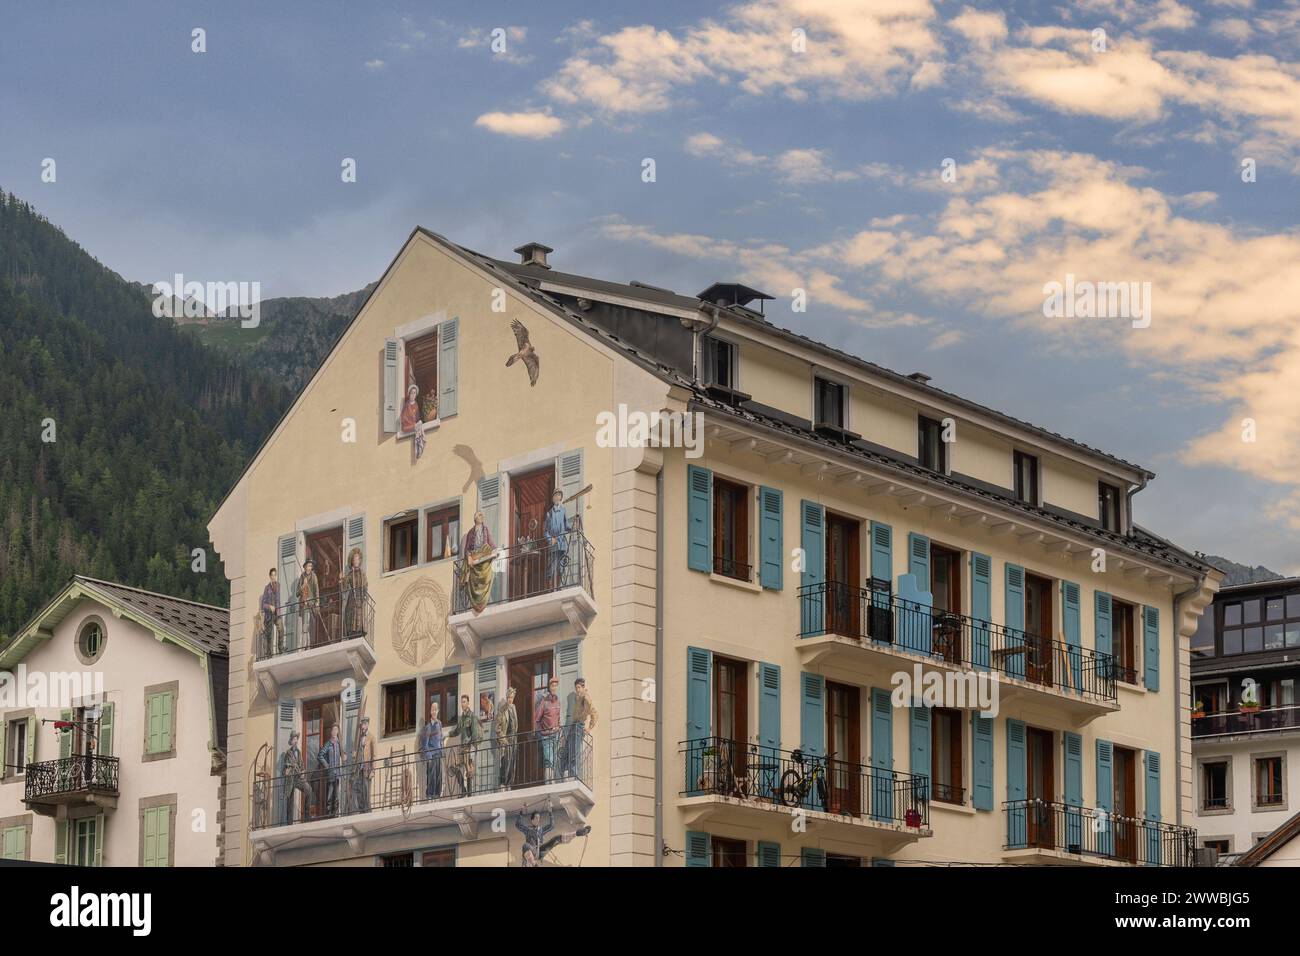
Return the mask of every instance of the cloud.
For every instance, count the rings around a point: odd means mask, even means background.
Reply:
[[[477,117],[475,125],[502,135],[538,139],[549,138],[566,128],[563,120],[544,112],[518,112],[512,113],[490,112]]]
[[[365,62],[364,66],[368,69],[374,71],[382,70],[386,65],[385,61],[381,59],[373,59]]]

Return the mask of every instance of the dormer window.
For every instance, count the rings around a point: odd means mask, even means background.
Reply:
[[[1099,518],[1104,531],[1121,532],[1120,490],[1118,487],[1102,482],[1098,482]]]
[[[918,419],[918,460],[921,467],[943,474],[947,473],[946,446],[942,435],[943,429],[941,422],[921,416]]]
[[[1015,451],[1013,456],[1014,474],[1014,494],[1016,499],[1024,503],[1034,506],[1039,506],[1039,461],[1037,457],[1020,451]]]
[[[751,396],[739,390],[738,358],[739,348],[735,343],[707,335],[702,342],[702,373],[704,381],[711,395],[733,405],[749,400]]]
[[[829,426],[834,429],[845,429],[847,425],[846,402],[848,389],[840,383],[819,377],[815,379],[815,427]]]

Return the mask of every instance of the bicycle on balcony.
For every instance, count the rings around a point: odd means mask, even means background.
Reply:
[[[833,751],[821,760],[805,756],[801,750],[795,749],[790,756],[795,765],[782,774],[780,786],[776,788],[775,794],[783,805],[790,808],[806,805],[810,794],[815,793],[817,803],[823,811],[828,810],[827,768],[835,755]]]

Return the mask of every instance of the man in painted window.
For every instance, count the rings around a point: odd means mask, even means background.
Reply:
[[[566,773],[571,776],[577,776],[582,768],[581,764],[585,735],[593,730],[598,720],[598,713],[588,693],[586,681],[580,676],[575,682],[575,700],[573,710],[571,714],[566,745]]]
[[[343,756],[339,739],[339,724],[333,723],[330,729],[330,739],[320,749],[317,756],[318,762],[324,772],[326,783],[325,813],[330,816],[339,812],[339,792],[342,773],[342,762]]]
[[[375,744],[369,734],[370,716],[364,716],[359,720],[357,743],[353,756],[352,775],[352,809],[356,812],[368,812],[370,808],[370,785],[374,774],[375,758]]]
[[[313,561],[309,556],[304,563],[303,568],[295,589],[296,597],[299,604],[298,610],[300,631],[298,641],[298,649],[314,644],[313,625],[316,619],[316,610],[319,597],[319,582],[315,572]]]
[[[459,737],[459,744],[453,753],[452,768],[461,788],[461,793],[471,793],[474,787],[474,751],[482,737],[478,717],[470,706],[470,699],[468,695],[462,695],[460,699],[460,710],[455,723],[446,737]]]
[[[515,703],[516,691],[513,686],[507,689],[506,701],[498,708],[494,727],[497,747],[499,755],[498,784],[503,790],[514,784],[515,751],[516,743],[515,739],[519,725]]]
[[[269,572],[269,580],[263,591],[259,602],[262,624],[262,639],[264,657],[283,650],[283,628],[278,616],[278,609],[280,598],[277,569],[271,568]]]
[[[567,545],[567,534],[569,526],[563,505],[563,492],[557,488],[552,492],[552,506],[544,515],[543,531],[547,544],[547,587],[553,589],[561,586],[565,552]]]
[[[549,682],[548,690],[539,695],[534,708],[535,716],[535,726],[540,742],[545,783],[554,780],[558,746],[560,741],[561,725],[561,703],[558,695],[559,679],[553,676]]]
[[[302,818],[304,822],[310,819],[310,808],[312,800],[312,792],[306,781],[299,745],[300,732],[294,729],[290,734],[287,747],[281,758],[280,774],[284,789],[283,821],[285,825],[292,824],[295,794],[302,793]]]

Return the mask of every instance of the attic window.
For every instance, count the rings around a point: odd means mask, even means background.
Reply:
[[[95,662],[101,656],[105,643],[103,627],[97,620],[90,620],[83,625],[78,635],[78,648],[82,661],[87,664]]]
[[[815,378],[815,427],[829,426],[836,429],[844,429],[846,425],[846,389],[844,385],[827,379]]]

